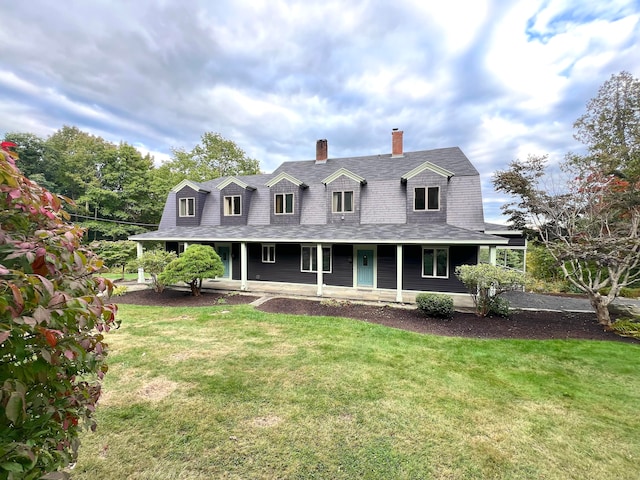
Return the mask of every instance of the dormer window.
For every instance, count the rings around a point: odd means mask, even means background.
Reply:
[[[179,217],[195,217],[195,197],[189,197],[187,198],[179,198]]]
[[[429,211],[431,210],[436,211],[440,209],[440,188],[436,186],[437,187],[416,187],[414,190],[414,211]]]
[[[332,201],[332,213],[340,213],[353,212],[353,191],[337,191],[333,192]]]
[[[233,196],[224,196],[224,216],[238,216],[242,215],[241,202],[241,196],[237,195]]]
[[[275,199],[274,203],[275,211],[274,213],[277,215],[286,214],[294,214],[294,193],[279,193],[275,195]]]

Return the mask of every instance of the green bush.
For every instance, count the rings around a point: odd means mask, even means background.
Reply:
[[[612,323],[611,330],[618,334],[622,336],[636,338],[640,339],[640,322],[638,321],[626,318],[621,318]]]
[[[416,297],[417,309],[426,316],[438,318],[452,318],[454,314],[453,298],[451,296],[431,293],[419,293]]]
[[[620,296],[622,297],[629,298],[640,298],[640,287],[630,288],[632,287],[623,287],[620,292]]]
[[[486,264],[480,264],[476,265],[461,265],[456,267],[455,274],[458,278],[467,288],[473,300],[477,315],[483,317],[489,315],[492,306],[500,294],[509,291],[521,289],[525,282],[525,276],[523,272],[508,269],[494,265]]]
[[[488,316],[497,316],[507,318],[509,317],[510,309],[510,304],[508,300],[504,298],[500,297],[493,297],[490,302]]]
[[[201,292],[202,282],[204,278],[215,278],[223,275],[224,271],[224,267],[220,258],[213,248],[207,245],[196,244],[192,244],[177,258],[171,261],[158,276],[158,281],[164,285],[182,282],[189,284],[193,296],[200,296]]]

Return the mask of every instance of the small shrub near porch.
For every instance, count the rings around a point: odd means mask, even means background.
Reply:
[[[417,309],[425,315],[425,316],[439,318],[452,318],[454,314],[454,305],[452,296],[430,293],[419,293],[416,297]]]

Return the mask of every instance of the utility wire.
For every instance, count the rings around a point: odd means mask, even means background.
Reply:
[[[110,223],[123,224],[139,226],[152,227],[158,227],[158,224],[150,224],[131,222],[114,220],[110,219],[106,219],[93,216],[87,216],[68,212],[71,217],[75,217],[104,222]]]

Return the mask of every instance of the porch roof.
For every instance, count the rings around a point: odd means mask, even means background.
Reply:
[[[129,240],[140,241],[221,242],[300,243],[355,244],[399,244],[476,245],[508,245],[508,239],[503,237],[470,230],[441,223],[428,225],[402,224],[331,225],[263,225],[229,226],[174,227],[132,236]]]

